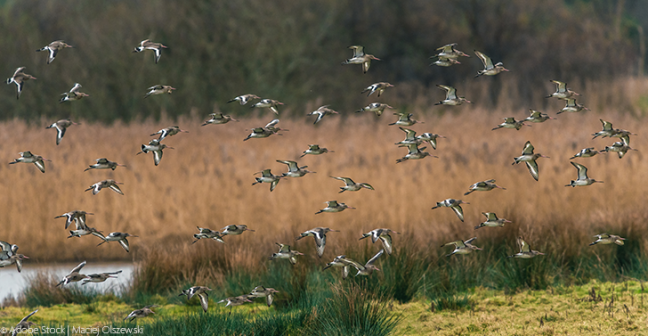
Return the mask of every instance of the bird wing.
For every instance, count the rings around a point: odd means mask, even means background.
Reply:
[[[314,237],[315,239],[317,252],[319,257],[323,255],[325,247],[326,241],[326,235],[322,232],[324,231],[314,231],[315,235]]]
[[[280,248],[279,253],[289,253],[291,251],[291,247],[288,245],[283,244],[279,244]]]
[[[379,237],[381,241],[385,251],[387,252],[387,254],[391,255],[393,250],[392,245],[392,237],[388,234],[384,234],[386,235],[382,235]]]
[[[525,162],[529,171],[534,179],[537,181],[538,181],[539,175],[539,169],[536,161],[534,160],[530,161],[527,161]]]
[[[334,178],[338,180],[344,181],[343,182],[347,185],[353,185],[355,184],[353,180],[351,178],[345,177],[332,177]]]
[[[317,112],[316,114],[318,115],[314,123],[315,124],[316,124],[321,121],[325,114],[324,112]]]
[[[59,128],[57,124],[56,130],[57,128],[57,137],[56,141],[57,145],[61,143],[60,142],[64,136],[64,135],[66,132],[66,128],[64,127]]]
[[[17,271],[20,273],[22,270],[22,263],[21,259],[16,259],[16,263]],[[618,245],[623,245],[623,243],[622,243]]]
[[[495,213],[490,213],[491,212],[487,213],[483,213],[487,218],[488,221],[496,221],[498,219]]]
[[[353,56],[354,58],[359,57],[360,57],[364,56],[363,47],[363,46],[356,45],[354,46],[350,46],[349,49],[353,49],[354,54]]]
[[[120,189],[116,184],[111,184],[109,187],[109,188],[118,193],[122,195],[124,195],[122,191]]]
[[[208,297],[207,293],[200,293],[198,294],[197,294],[200,300],[200,302],[204,312],[207,312],[208,308]]]
[[[370,60],[368,60],[362,63],[363,70],[363,73],[367,73],[370,67]]]
[[[4,241],[0,241],[0,247],[2,251],[11,251],[11,244],[8,243]]]
[[[78,265],[74,268],[72,269],[68,275],[70,274],[79,272],[86,264],[86,261],[84,261]]]
[[[370,259],[366,262],[365,267],[369,265],[373,265],[374,262],[384,253],[384,249],[382,249],[377,253]]]
[[[38,312],[38,309],[32,312],[28,315],[26,316],[20,321],[21,323],[26,321],[33,315],[37,312]]]
[[[278,179],[271,181],[270,191],[272,192],[276,187],[280,180]]]
[[[274,119],[266,125],[265,128],[271,128],[275,126],[279,123],[280,120],[278,119]]]
[[[627,146],[629,146],[630,142],[630,140],[629,135],[625,134],[621,136],[621,139],[623,143]]]
[[[474,238],[471,238],[465,241],[464,244],[466,245],[470,245],[473,241],[477,239],[477,237],[472,237]]]
[[[534,153],[534,147],[531,143],[530,141],[527,141],[524,146],[523,150],[522,155],[533,155]]]
[[[457,44],[455,43],[451,43],[453,44],[448,44],[438,48],[435,50],[443,50],[444,53],[449,53],[453,51],[453,46]]]
[[[77,91],[82,87],[79,83],[75,83],[72,89],[68,92],[73,93],[79,92]]]
[[[463,241],[459,240],[451,242],[450,242],[443,245],[444,246],[455,245],[456,248],[460,248],[465,247],[465,245]]]
[[[401,127],[399,127],[400,129],[406,133],[406,140],[411,140],[415,139],[416,133],[416,132],[410,129],[405,128]]]
[[[122,238],[124,239],[119,240],[120,245],[127,251],[125,252],[129,252],[129,243],[127,239],[126,238]]]
[[[475,51],[475,53],[480,60],[481,60],[484,65],[485,69],[491,69],[494,67],[492,61],[489,57],[482,53],[478,51]]]
[[[517,242],[519,246],[520,252],[525,253],[526,251],[526,253],[530,252],[530,246],[520,237],[518,237]]]
[[[603,131],[610,131],[614,128],[613,127],[612,123],[611,123],[607,121],[602,120],[604,119],[600,119],[601,123],[602,123]]]
[[[265,291],[265,287],[260,285],[258,286],[257,286],[253,289],[252,293],[258,294],[266,292]]]
[[[295,161],[281,160],[276,160],[277,162],[282,163],[288,165],[289,171],[296,171],[297,169],[297,164]]]
[[[446,99],[450,100],[457,99],[456,93],[456,89],[454,87],[443,85],[437,85],[438,87],[443,89],[447,91],[446,94]]]
[[[556,84],[557,86],[557,92],[566,92],[566,83],[559,81],[555,80],[551,80],[551,82]]]
[[[20,73],[26,68],[24,67],[20,67],[16,69],[12,77],[14,77]]]
[[[273,296],[272,294],[268,294],[266,297],[266,302],[268,307],[270,307],[273,302]]]
[[[335,201],[328,201],[326,202],[328,207],[334,208],[339,206],[338,202],[334,200]]]
[[[349,266],[351,265],[345,265],[344,264],[342,272],[343,278],[344,279],[346,279],[348,277],[349,271]]]
[[[416,144],[409,144],[411,145],[407,145],[408,149],[408,154],[416,154],[420,152],[420,150]]]
[[[158,166],[161,160],[163,155],[163,151],[161,150],[155,150],[154,152],[153,150],[154,158],[154,162],[156,166]]]
[[[456,214],[463,223],[464,220],[464,216],[463,211],[460,205],[455,205],[457,206],[452,206],[451,208]]]
[[[155,61],[156,65],[158,63],[161,56],[161,50],[158,48],[157,48],[153,49],[153,50],[155,54]]]
[[[42,160],[37,160],[39,161],[35,161],[34,163],[40,171],[44,173],[45,172],[45,168],[44,163]]]
[[[105,236],[99,232],[94,229],[92,229],[92,235],[94,235],[104,240],[105,242]]]
[[[357,269],[358,271],[366,269],[365,268],[365,266],[351,259],[345,258],[344,261],[344,263]]]
[[[584,166],[584,165],[574,162],[570,162],[573,166],[577,168],[578,172],[578,179],[581,180],[587,179],[587,167]]]

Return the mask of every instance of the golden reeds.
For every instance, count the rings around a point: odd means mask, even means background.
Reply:
[[[43,175],[32,164],[4,165],[0,168],[2,239],[22,246],[20,251],[38,261],[136,258],[141,247],[189,245],[197,226],[219,229],[230,224],[246,224],[256,231],[226,238],[226,245],[206,240],[181,249],[187,253],[209,247],[229,256],[227,262],[252,268],[275,250],[274,242],[289,243],[306,253],[315,253],[311,240],[294,241],[299,232],[318,226],[327,226],[344,231],[330,234],[326,251],[327,256],[343,254],[349,244],[356,244],[360,233],[381,226],[404,232],[417,231],[416,240],[408,243],[395,236],[394,245],[444,242],[474,235],[473,227],[483,220],[481,212],[495,212],[501,217],[515,219],[514,226],[533,244],[546,243],[568,249],[570,244],[586,244],[588,236],[605,231],[614,232],[618,223],[644,218],[642,199],[648,190],[646,164],[644,156],[646,125],[622,113],[597,111],[562,115],[558,119],[518,130],[490,130],[505,116],[525,117],[526,111],[489,112],[469,105],[437,114],[431,109],[413,111],[416,117],[427,123],[411,127],[420,133],[433,132],[445,135],[436,151],[427,149],[440,157],[395,164],[407,151],[392,145],[405,136],[396,126],[386,126],[397,117],[387,114],[377,118],[370,114],[328,118],[315,127],[307,120],[282,120],[280,126],[290,130],[279,136],[242,142],[249,128],[263,125],[274,116],[200,128],[200,119],[182,119],[177,122],[102,125],[86,124],[70,127],[60,146],[55,146],[55,132],[16,121],[0,124],[3,157],[9,163],[19,151],[29,150],[50,159]],[[577,160],[589,167],[590,176],[606,183],[583,188],[564,188],[577,173],[567,160],[581,148],[610,146],[614,139],[591,139],[591,134],[600,129],[599,117],[613,122],[615,127],[627,129],[640,135],[631,137],[634,150],[621,160],[613,153]],[[78,208],[96,214],[87,218],[88,225],[104,232],[121,231],[141,236],[130,240],[133,251],[130,255],[115,243],[94,247],[100,241],[93,236],[67,239],[63,221],[53,217]],[[284,178],[272,194],[267,184],[252,186],[254,172],[270,167],[276,175],[287,169],[276,159],[295,160],[318,173],[299,178]],[[140,145],[150,140],[149,134],[174,123],[190,131],[164,140],[176,150],[166,150],[161,165],[154,167],[152,155],[136,155]],[[528,139],[549,159],[539,159],[540,180],[536,183],[523,165],[510,165]],[[464,206],[466,222],[462,224],[449,209],[429,210],[438,200],[461,197],[472,204]],[[123,183],[125,197],[104,189],[95,197],[83,189],[108,177]],[[359,182],[370,182],[376,190],[338,193],[341,183],[328,176],[348,176]],[[462,195],[472,183],[491,178],[508,189]],[[327,201],[336,199],[357,208],[340,213],[313,215]],[[129,166],[112,170],[82,170],[102,156]],[[336,152],[297,159],[310,143],[316,143]],[[488,236],[488,228],[476,233]],[[562,101],[550,102],[559,109]]]

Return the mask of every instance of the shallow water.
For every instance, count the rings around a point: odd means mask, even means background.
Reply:
[[[0,302],[11,295],[15,297],[21,294],[27,284],[29,279],[35,277],[40,272],[44,272],[53,274],[58,278],[62,278],[69,273],[71,269],[78,265],[78,263],[57,263],[35,264],[25,260],[21,274],[18,272],[15,265],[8,267],[0,268]],[[107,290],[111,290],[118,294],[123,286],[132,280],[132,274],[135,268],[135,263],[115,262],[88,262],[86,266],[82,270],[82,274],[88,274],[108,272],[113,272],[122,270],[122,273],[117,275],[117,278],[111,278],[102,283],[89,283],[83,286],[96,289],[102,291]],[[81,282],[73,285],[81,286]]]

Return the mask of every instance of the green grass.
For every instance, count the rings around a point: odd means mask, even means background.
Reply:
[[[560,335],[582,335],[586,334],[605,335],[640,335],[648,333],[648,293],[642,290],[641,283],[634,281],[618,283],[593,281],[581,286],[551,287],[545,290],[520,290],[515,293],[481,288],[454,296],[460,300],[466,297],[471,301],[470,307],[455,310],[447,309],[439,309],[431,310],[431,300],[422,300],[394,306],[394,310],[402,319],[395,330],[393,335]],[[600,302],[589,300],[592,287],[601,298]],[[609,304],[613,295],[614,302]]]
[[[48,307],[37,307],[40,311],[30,319],[39,325],[62,326],[94,326],[133,327],[138,325],[144,329],[145,334],[164,335],[410,335],[553,335],[561,334],[636,335],[648,333],[648,294],[639,281],[609,282],[592,281],[583,285],[549,287],[543,290],[528,289],[513,291],[495,290],[479,287],[466,292],[432,298],[420,297],[404,303],[380,297],[353,283],[338,284],[321,291],[331,290],[331,297],[320,296],[313,288],[297,302],[283,308],[267,307],[262,302],[234,307],[230,316],[230,309],[211,301],[209,313],[204,313],[194,304],[168,304],[155,308],[156,314],[130,323],[121,321],[128,313],[142,305],[129,305],[118,300],[101,299],[91,304],[59,304]],[[14,325],[34,308],[9,307],[0,310],[0,327]]]

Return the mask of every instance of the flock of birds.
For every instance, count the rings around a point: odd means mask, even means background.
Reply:
[[[373,243],[380,241],[383,248],[363,264],[342,255],[336,257],[322,269],[333,267],[342,268],[342,277],[347,279],[350,269],[356,269],[356,276],[369,276],[375,271],[381,271],[375,264],[385,252],[389,255],[393,253],[392,236],[398,232],[385,228],[379,228],[363,234],[360,239],[371,238]],[[421,144],[428,142],[433,149],[437,149],[437,139],[445,137],[439,134],[425,133],[417,136],[415,131],[407,128],[419,122],[409,113],[393,113],[399,117],[392,125],[398,125],[407,137],[395,145],[408,148],[408,153],[395,163],[434,157]],[[74,209],[55,218],[66,218],[65,228],[75,225],[68,238],[93,235],[103,240],[99,245],[110,242],[118,242],[126,252],[130,251],[128,238],[137,236],[122,232],[113,232],[107,235],[87,225],[85,216],[94,214]],[[601,131],[593,134],[594,138],[617,137],[619,141],[597,152],[592,146],[582,150],[569,159],[588,158],[604,152],[616,152],[621,159],[630,149],[630,131],[615,129],[611,123],[601,120],[603,127]],[[312,172],[301,166],[296,161],[276,160],[288,166],[288,171],[276,176],[269,169],[262,170],[252,185],[268,183],[272,192],[283,178],[298,178]],[[163,156],[163,149],[173,149],[162,142],[166,138],[185,131],[175,125],[150,134],[157,137],[142,145],[139,154],[153,153],[155,166],[159,165]],[[117,276],[121,271],[85,275],[80,272],[86,264],[85,260],[69,272],[56,286],[61,286],[81,281],[85,284],[102,282]],[[552,80],[557,90],[546,98],[564,99],[567,105],[557,113],[587,111],[586,107],[577,103],[575,99],[579,94],[568,88],[564,82]],[[265,298],[268,306],[272,305],[273,297],[279,291],[258,285],[250,293],[217,301],[231,307],[251,302],[253,298]],[[199,227],[193,243],[201,239],[209,239],[224,243],[223,237],[230,235],[240,235],[246,231],[252,231],[245,225],[229,225],[220,230]],[[514,158],[513,164],[525,163],[532,177],[537,181],[539,177],[538,159],[548,157],[534,152],[534,146],[527,140],[520,156]],[[23,261],[29,257],[17,253],[18,246],[0,240],[0,267],[15,265],[20,273]],[[456,44],[449,44],[439,48],[432,65],[447,67],[459,64],[459,57],[471,57],[456,49]],[[277,115],[283,103],[273,99],[264,99],[252,94],[243,94],[228,101],[246,105],[257,99],[251,108],[267,108]],[[511,116],[492,130],[505,128],[520,130],[526,122],[541,123],[554,118],[535,110],[531,110],[530,116],[519,121]],[[301,233],[297,240],[313,236],[319,258],[324,254],[327,232],[339,232],[326,227],[319,227]],[[351,46],[353,56],[341,64],[354,64],[362,66],[363,73],[368,72],[372,60],[380,61],[377,57],[364,53],[363,46]],[[476,76],[494,76],[507,71],[502,62],[495,63],[485,54],[475,50],[484,67]],[[274,119],[266,125],[254,128],[244,140],[266,138],[285,130],[277,126],[280,119]],[[276,243],[279,250],[270,256],[270,260],[287,259],[292,265],[297,262],[297,256],[304,255],[287,244]],[[442,246],[454,246],[454,250],[446,256],[465,254],[482,249],[472,244],[478,237],[450,242]],[[447,94],[437,105],[455,106],[471,102],[464,97],[459,97],[454,86],[438,85]],[[578,171],[577,178],[565,186],[587,186],[602,182],[588,177],[587,168],[582,164],[569,161]],[[189,301],[197,295],[204,311],[208,310],[208,286],[195,286],[181,292]],[[25,150],[10,164],[23,163],[32,163],[45,174],[45,158]],[[19,67],[7,83],[17,85],[17,99],[21,96],[25,81],[37,79],[24,72],[25,67]],[[94,195],[107,188],[121,195],[120,183],[109,178],[98,182],[86,189]],[[438,202],[432,209],[444,207],[452,209],[463,223],[464,219],[461,204],[470,204],[458,199],[449,198]],[[158,63],[165,45],[144,40],[132,52],[153,51],[155,63]],[[484,212],[485,221],[476,226],[475,230],[485,227],[500,227],[511,222],[491,212]],[[529,244],[520,236],[517,240],[519,252],[509,257],[529,259],[544,253],[530,249]],[[344,182],[339,193],[364,189],[375,190],[369,183],[357,183],[348,177],[331,177]],[[71,46],[62,41],[56,41],[36,51],[49,51],[47,63],[51,63],[60,51]],[[47,126],[57,130],[56,141],[58,146],[69,127],[80,124],[64,119]],[[505,190],[491,179],[473,184],[464,195],[468,195],[476,191],[489,191],[497,188]],[[62,94],[61,103],[79,100],[90,95],[79,91],[82,85],[76,83],[70,91]],[[355,208],[335,200],[326,202],[326,207],[315,213],[333,213]],[[84,171],[98,169],[115,169],[123,165],[100,157]],[[216,111],[201,126],[223,124],[238,120]],[[598,239],[590,244],[623,244],[624,238],[604,233],[594,236]],[[368,86],[362,92],[370,96],[375,93],[380,97],[392,84],[385,82],[379,82]],[[153,95],[171,94],[175,88],[168,85],[156,85],[147,89],[144,99]],[[307,115],[316,117],[314,124],[320,123],[327,115],[340,114],[325,105]],[[375,102],[357,111],[374,112],[378,117],[387,109],[394,109],[385,103]],[[315,144],[310,144],[301,157],[308,155],[321,155],[332,151]],[[125,319],[133,319],[153,314],[153,305],[131,312]],[[36,310],[21,320],[16,329],[26,328],[34,323],[27,320]]]

